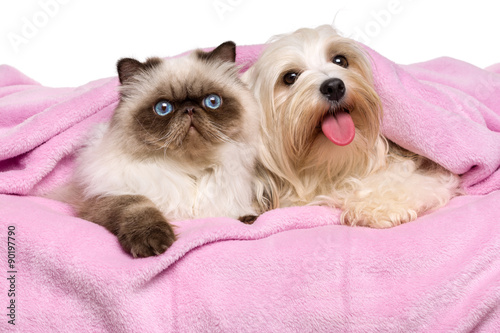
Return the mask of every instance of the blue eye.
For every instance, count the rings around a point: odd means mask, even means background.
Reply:
[[[203,101],[204,105],[209,108],[212,109],[216,109],[220,107],[222,103],[222,101],[221,97],[215,94],[209,94]]]
[[[173,107],[171,103],[165,100],[161,100],[154,106],[154,110],[158,115],[163,116],[164,116],[172,112],[173,111]]]

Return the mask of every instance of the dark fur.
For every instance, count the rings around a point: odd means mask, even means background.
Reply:
[[[210,78],[188,77],[184,81],[168,80],[163,85],[156,87],[155,92],[145,100],[142,106],[136,108],[126,131],[137,138],[137,142],[145,144],[144,150],[160,152],[165,148],[172,153],[187,154],[189,158],[195,160],[201,158],[214,149],[217,144],[223,142],[218,134],[218,131],[228,138],[238,140],[238,135],[241,128],[241,119],[243,106],[239,103],[238,96],[231,96],[217,81]],[[144,64],[133,59],[127,58],[119,61],[117,66],[121,83],[127,85],[136,85],[135,78],[140,75],[146,75],[160,65],[162,60],[158,58],[150,58]],[[225,42],[211,52],[195,51],[200,60],[206,61],[208,66],[216,66],[224,62],[235,62],[235,44],[231,42]],[[174,112],[162,117],[155,114],[153,110],[154,105],[161,100],[167,100],[173,104]],[[220,108],[213,110],[203,106],[203,99],[210,94],[218,94],[222,99],[222,104]],[[187,112],[189,108],[193,109],[193,124],[197,131],[189,132],[191,122]],[[173,133],[173,141],[168,145],[163,138],[169,133]],[[237,75],[233,67],[229,67],[232,72],[226,74]],[[140,154],[144,154],[143,149],[136,149]],[[127,97],[122,90],[122,100]]]
[[[148,198],[138,195],[123,195],[121,196],[95,197],[85,201],[79,212],[80,217],[99,224],[103,226],[118,237],[120,243],[124,249],[135,257],[146,257],[163,253],[166,249],[172,245],[176,238],[173,228],[167,221],[162,214]]]
[[[224,90],[211,83],[211,85],[166,87],[159,88],[156,96],[150,96],[148,103],[136,111],[131,130],[133,134],[137,136],[139,141],[146,143],[153,149],[161,148],[165,143],[162,139],[170,129],[176,134],[173,143],[165,147],[170,150],[176,150],[186,145],[185,138],[192,141],[198,136],[190,137],[186,135],[190,125],[189,117],[185,111],[189,108],[193,108],[193,123],[201,137],[199,144],[205,144],[205,149],[213,150],[211,145],[223,142],[212,134],[216,131],[212,124],[217,124],[223,134],[231,138],[237,134],[240,127],[241,113],[242,108],[236,97],[224,94]],[[173,105],[175,111],[163,117],[156,115],[152,110],[152,105],[163,99],[169,100]],[[210,94],[216,93],[222,97],[222,106],[218,109],[212,110],[203,106],[203,99]]]
[[[236,58],[236,47],[235,43],[231,41],[226,41],[228,42],[223,43],[213,50],[214,51],[209,52],[197,51],[198,58],[209,61],[220,61],[235,62]]]

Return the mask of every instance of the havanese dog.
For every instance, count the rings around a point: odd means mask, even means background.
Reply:
[[[381,101],[374,88],[369,58],[361,46],[353,40],[342,37],[330,26],[321,26],[315,29],[304,28],[290,34],[276,37],[268,44],[259,58],[243,77],[261,104],[263,112],[261,128],[260,159],[261,167],[257,195],[261,203],[269,209],[288,206],[321,204],[342,208],[341,222],[348,225],[386,228],[414,220],[421,214],[444,205],[454,196],[460,193],[458,177],[425,157],[412,153],[387,140],[380,132],[382,113]]]

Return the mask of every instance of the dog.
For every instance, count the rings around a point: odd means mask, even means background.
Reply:
[[[259,58],[243,76],[243,80],[247,83],[262,106],[259,161],[259,179],[256,186],[258,201],[269,209],[301,205],[325,205],[342,208],[341,222],[348,225],[387,228],[414,220],[421,214],[445,205],[450,199],[460,193],[460,178],[425,157],[412,153],[391,142],[381,134],[382,104],[374,86],[369,58],[362,47],[355,41],[340,36],[333,27],[326,25],[315,29],[303,28],[290,34],[277,36],[268,43]]]

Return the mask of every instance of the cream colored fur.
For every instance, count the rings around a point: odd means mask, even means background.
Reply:
[[[340,36],[329,26],[322,26],[315,29],[301,29],[291,34],[276,37],[268,44],[260,58],[245,74],[243,78],[249,85],[262,106],[261,135],[259,158],[262,165],[260,181],[257,185],[259,202],[271,208],[298,205],[325,204],[343,209],[342,222],[349,225],[360,225],[381,228],[389,227],[413,220],[424,212],[444,205],[459,192],[459,177],[450,173],[420,156],[399,153],[397,148],[395,152],[380,132],[382,109],[380,100],[373,87],[370,61],[358,44]],[[345,83],[346,93],[339,106],[349,109],[356,128],[355,140],[346,146],[338,146],[329,141],[317,127],[331,103],[320,93],[319,86],[328,78],[339,78]],[[284,74],[291,70],[301,73],[294,85],[288,86],[282,83]],[[332,58],[339,54],[345,56],[350,64],[347,69],[332,63]]]

